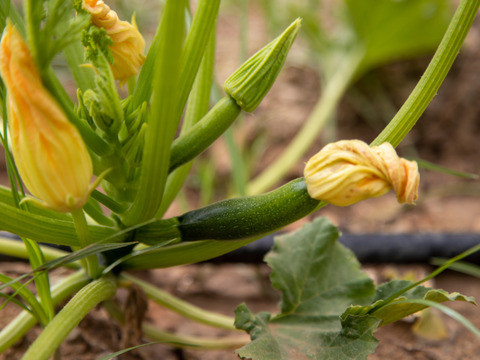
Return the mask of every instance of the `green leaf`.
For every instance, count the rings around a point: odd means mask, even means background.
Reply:
[[[450,293],[440,289],[435,289],[419,286],[392,300],[389,298],[414,283],[404,280],[394,280],[379,286],[373,304],[368,306],[351,306],[342,316],[342,318],[352,315],[364,315],[369,314],[381,320],[380,326],[386,325],[429,307],[426,305],[416,300],[423,300],[438,303],[449,301],[462,301],[476,304],[474,298],[465,296],[456,292]]]
[[[327,331],[317,332],[305,327],[305,332],[297,331],[299,326],[279,328],[269,325],[270,314],[263,312],[255,315],[243,304],[237,308],[235,325],[245,330],[250,334],[253,341],[237,351],[240,357],[258,360],[286,360],[303,358],[308,359],[320,359],[324,360],[333,359],[366,359],[367,354],[373,352],[377,344],[377,340],[371,335],[376,329],[379,321],[371,316],[359,317],[351,316],[342,321],[342,329],[338,331]]]
[[[295,233],[276,238],[274,247],[266,258],[267,263],[273,268],[271,278],[274,287],[282,291],[281,313],[273,316],[265,312],[255,315],[244,305],[240,305],[236,311],[235,325],[251,334],[252,342],[237,351],[242,358],[273,360],[298,358],[315,359],[364,359],[375,349],[377,341],[372,335],[381,321],[371,316],[347,316],[342,319],[339,317],[346,307],[352,304],[366,304],[371,302],[374,296],[374,285],[367,275],[360,270],[359,264],[352,253],[337,242],[339,232],[327,219],[320,218]]]
[[[363,63],[363,68],[371,68],[391,60],[426,54],[436,48],[440,42],[451,17],[451,9],[450,2],[445,0],[361,0],[346,0],[349,18],[357,38],[355,42],[361,41],[365,49],[365,57]]]
[[[265,260],[273,270],[271,277],[273,286],[282,291],[282,314],[292,316],[307,312],[314,312],[321,315],[329,314],[336,314],[353,302],[359,304],[368,302],[373,296],[374,286],[369,277],[359,269],[359,264],[352,252],[337,242],[339,231],[326,219],[320,218],[305,226],[299,231],[276,238],[274,247]],[[331,298],[335,297],[333,308]]]

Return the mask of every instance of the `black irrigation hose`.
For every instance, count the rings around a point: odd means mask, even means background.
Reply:
[[[377,264],[384,263],[429,263],[433,257],[444,258],[451,258],[480,243],[480,234],[468,233],[417,233],[413,234],[342,234],[338,241],[352,250],[360,262]],[[254,263],[261,263],[265,255],[272,247],[274,237],[281,234],[272,234],[244,247],[209,261],[216,263],[233,263],[237,262]],[[480,251],[463,260],[480,264]]]
[[[451,258],[480,243],[480,234],[468,233],[426,233],[404,234],[346,234],[341,235],[339,241],[354,252],[360,262],[377,264],[386,263],[429,263],[433,257],[444,258]],[[267,236],[239,249],[208,261],[212,263],[262,263],[264,257],[273,245],[273,239],[279,233]],[[480,264],[480,251],[464,259],[472,263]],[[13,261],[13,258],[0,254],[0,261]],[[15,238],[17,236],[0,231],[0,235]]]

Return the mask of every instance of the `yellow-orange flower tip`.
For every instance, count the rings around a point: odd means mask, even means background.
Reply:
[[[91,20],[93,25],[99,28],[103,28],[112,40],[113,44],[110,48],[113,56],[113,64],[110,65],[115,79],[120,81],[120,85],[124,83],[132,76],[136,75],[143,64],[145,60],[144,52],[145,46],[145,42],[136,25],[134,20],[130,23],[126,21],[121,21],[115,11],[111,10],[109,6],[105,4],[103,0],[83,0],[83,7],[91,16]]]
[[[87,149],[76,127],[72,125],[56,101],[43,85],[28,48],[21,36],[11,24],[7,24],[0,45],[0,73],[7,89],[7,113],[11,147],[17,168],[26,187],[45,206],[61,212],[69,212],[82,207],[87,201],[91,191],[90,182],[93,172],[91,159]]]
[[[304,170],[304,175],[308,192],[312,198],[325,201],[338,206],[348,206],[365,199],[383,195],[393,188],[396,194],[399,203],[414,203],[418,196],[419,175],[417,163],[399,157],[391,144],[387,143],[371,147],[367,144],[359,140],[344,140],[328,144],[308,161]]]

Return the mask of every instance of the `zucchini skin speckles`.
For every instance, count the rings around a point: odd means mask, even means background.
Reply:
[[[277,189],[265,194],[254,196],[224,200],[203,208],[188,212],[178,217],[178,227],[183,241],[204,240],[233,240],[246,238],[270,232],[283,227],[313,212],[321,201],[313,199],[309,196],[303,177],[292,181]]]

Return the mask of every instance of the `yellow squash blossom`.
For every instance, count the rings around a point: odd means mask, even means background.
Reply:
[[[323,200],[338,206],[348,206],[367,198],[381,196],[393,188],[400,203],[413,203],[417,198],[419,180],[418,165],[414,162],[399,158],[391,144],[387,143],[371,147],[359,140],[343,140],[327,145],[307,162],[304,172],[308,191],[311,197],[319,200]]]
[[[0,72],[7,90],[7,114],[11,146],[16,165],[23,181],[28,190],[46,206],[61,212],[68,212],[82,207],[88,200],[93,169],[91,159],[83,140],[75,126],[71,124],[56,101],[43,85],[28,48],[21,36],[11,24],[7,24],[0,45]]]
[[[107,5],[101,0],[84,0],[83,7],[91,16],[91,20],[93,25],[99,28],[103,28],[112,40],[113,44],[110,48],[113,55],[113,63],[111,67],[115,79],[119,80],[121,84],[125,83],[131,76],[136,75],[146,59],[143,54],[145,46],[145,42],[142,36],[138,30],[134,21],[132,24],[128,22],[119,20],[117,14]]]

